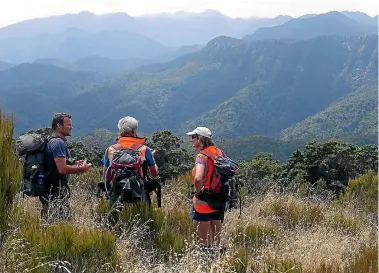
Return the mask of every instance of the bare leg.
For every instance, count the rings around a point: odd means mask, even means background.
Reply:
[[[212,240],[210,243],[217,247],[221,246],[220,245],[221,239],[221,231],[222,225],[220,220],[211,220],[210,222],[211,228],[210,226],[211,232],[211,236]]]
[[[198,232],[200,239],[200,244],[206,247],[210,246],[210,241],[211,241],[209,237],[211,232],[210,228],[210,221],[203,221],[199,222],[198,220],[198,224],[197,226]]]

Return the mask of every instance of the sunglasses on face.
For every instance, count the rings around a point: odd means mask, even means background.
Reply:
[[[192,135],[191,138],[192,140],[200,138],[197,136],[199,135]]]

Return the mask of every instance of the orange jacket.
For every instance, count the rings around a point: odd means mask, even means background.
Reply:
[[[114,152],[122,148],[127,149],[132,149],[139,150],[141,153],[141,158],[143,163],[146,159],[145,160],[146,154],[146,148],[147,148],[144,144],[146,140],[145,138],[131,137],[120,137],[117,142],[116,144],[112,145],[108,148],[108,156],[110,160],[112,160]],[[143,183],[144,175],[142,168],[139,170],[140,174],[140,183]],[[112,181],[114,173],[110,172],[107,176],[107,181]]]
[[[208,204],[206,201],[201,200],[195,195],[193,198],[193,205],[195,210],[199,213],[210,213],[217,212],[217,210],[212,209]],[[211,179],[213,174],[214,166],[213,161],[209,158],[207,158],[207,165],[203,176],[205,180],[204,184],[203,185],[203,189],[208,189],[210,185]],[[205,149],[201,152],[209,153],[215,156],[218,155],[222,155],[222,151],[216,147],[214,146],[210,146]],[[195,171],[192,172],[193,176],[193,182],[194,184]]]
[[[146,140],[145,138],[129,137],[120,137],[117,142],[118,143],[113,145],[108,148],[108,153],[109,159],[111,159],[115,150],[121,148],[127,149],[129,148],[131,149],[141,147],[140,149],[139,149],[144,160],[146,153],[146,147],[144,144]]]

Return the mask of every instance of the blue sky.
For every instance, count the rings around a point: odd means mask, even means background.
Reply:
[[[272,0],[9,0],[0,0],[0,27],[28,19],[68,13],[77,13],[81,11],[89,11],[97,14],[101,14],[115,12],[125,12],[133,16],[145,14],[182,11],[191,12],[201,12],[208,9],[215,9],[231,17],[274,17],[278,15],[289,15],[295,17],[310,13],[323,13],[333,10],[342,11],[346,10],[353,11],[361,11],[373,16],[377,15],[379,11],[379,0]]]

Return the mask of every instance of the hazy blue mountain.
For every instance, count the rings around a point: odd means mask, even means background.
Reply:
[[[46,17],[47,18],[39,18],[27,20],[4,27],[0,29],[0,39],[5,38],[16,38],[33,37],[42,34],[52,34],[64,32],[66,29],[74,28],[89,32],[98,32],[112,30],[127,31],[131,31],[136,28],[136,20],[125,13],[116,13],[101,15],[99,16],[89,12],[81,12],[77,14],[69,14]]]
[[[28,73],[21,73],[17,70],[8,69],[0,73],[4,77],[14,79],[15,87],[0,87],[0,107],[4,107],[1,98],[5,99],[7,111],[17,108],[16,117],[24,123],[17,123],[16,132],[23,131],[33,124],[42,124],[47,121],[45,115],[28,111],[27,105],[35,104],[44,109],[44,113],[51,117],[54,109],[70,112],[75,118],[75,133],[85,133],[97,128],[106,128],[113,131],[119,118],[130,114],[136,116],[140,121],[140,130],[149,133],[159,129],[169,129],[180,135],[196,126],[203,125],[210,127],[217,138],[236,138],[254,135],[279,136],[280,132],[327,109],[358,90],[369,90],[369,85],[377,80],[377,54],[378,48],[377,35],[357,37],[343,37],[325,36],[303,41],[274,40],[247,41],[226,37],[219,37],[212,40],[200,51],[179,58],[167,63],[155,64],[112,78],[106,78],[102,81],[86,82],[70,79],[77,77],[91,79],[96,73],[80,74],[76,71],[53,70],[63,76],[52,76],[43,70],[34,68]],[[371,119],[366,119],[371,122],[364,122],[359,132],[363,134],[370,134],[372,126]],[[343,125],[343,119],[337,118],[344,128],[343,134],[356,133],[349,125],[349,120]],[[368,113],[373,110],[371,103],[361,110]],[[65,94],[64,99],[56,99],[56,92]],[[20,94],[13,100],[9,100],[9,94]],[[50,102],[48,94],[54,92],[55,96]],[[11,75],[4,75],[5,71],[12,71]],[[64,76],[70,78],[64,83]],[[22,95],[23,92],[34,96]]]
[[[156,63],[162,63],[167,62],[185,55],[193,53],[200,50],[204,47],[200,45],[194,45],[192,46],[183,46],[176,49],[172,49],[166,53],[157,57],[153,59],[132,58],[124,59],[113,59],[105,57],[99,56],[91,56],[85,57],[71,62],[60,60],[62,59],[49,58],[37,59],[32,63],[36,63],[50,65],[66,69],[80,71],[80,70],[89,71],[95,71],[104,73],[108,74],[113,73],[120,73],[129,70],[149,65]]]
[[[149,38],[136,34],[124,31],[105,31],[93,33],[71,28],[60,33],[50,34],[41,34],[33,37],[12,39],[4,39],[0,40],[0,59],[14,63],[31,62],[37,59],[55,58],[67,61],[73,61],[82,58],[95,55],[105,57],[116,59],[138,58],[147,59],[158,57],[173,51],[168,48]]]
[[[305,19],[314,17],[318,15],[319,14],[306,14],[304,15],[303,15],[299,17],[295,18],[298,19]]]
[[[263,26],[272,26],[279,25],[291,19],[289,16],[279,16],[275,18],[251,18],[245,19],[239,18],[233,19],[215,10],[208,10],[201,13],[188,13],[180,12],[172,14],[165,13],[161,14],[140,16],[135,18],[142,24],[147,26],[143,34],[156,40],[163,44],[174,45],[176,46],[186,44],[204,44],[217,36],[227,36],[239,38],[244,36],[246,33],[250,33]]]
[[[42,59],[37,59],[32,63],[36,64],[49,65],[65,69],[72,70],[81,70],[80,68],[73,63],[71,63],[67,61],[63,61],[59,59],[55,58],[40,58]]]
[[[378,25],[378,18],[377,16],[373,17],[371,17],[368,15],[362,12],[343,11],[342,14],[362,24],[379,26]]]
[[[12,65],[11,64],[6,62],[0,61],[0,70],[4,70],[10,68]]]
[[[248,33],[251,33],[260,27],[267,26],[273,26],[281,24],[292,18],[288,16],[279,16],[275,18],[265,18],[233,19],[213,10],[209,10],[201,13],[186,13],[162,14],[134,17],[129,16],[125,13],[113,13],[101,15],[97,15],[87,12],[82,12],[78,14],[71,14],[28,20],[11,25],[0,29],[0,39],[34,37],[44,34],[54,34],[63,32],[68,29],[73,28],[95,33],[106,31],[117,31],[135,33],[152,39],[164,45],[173,46],[177,46],[197,44],[205,44],[210,40],[217,36],[224,35],[236,37],[241,37]]]
[[[307,18],[293,19],[281,25],[272,27],[264,27],[259,29],[251,35],[244,36],[244,39],[249,40],[276,39],[295,39],[300,40],[311,39],[320,36],[332,35],[341,36],[357,36],[369,34],[378,34],[378,28],[373,25],[368,25],[362,24],[336,11],[309,17]]]
[[[56,112],[62,112],[74,109],[81,109],[85,111],[86,103],[82,100],[78,106],[75,97],[86,91],[92,87],[101,83],[105,79],[98,73],[72,71],[52,66],[40,64],[21,64],[0,72],[0,109],[13,114],[17,122],[15,133],[20,133],[28,130],[32,128],[41,128],[50,126],[52,114]]]
[[[77,72],[49,65],[41,64],[32,64],[26,63],[24,64],[16,65],[0,72],[0,81],[1,83],[0,90],[7,90],[11,92],[14,87],[42,86],[46,84],[64,84],[82,86],[89,84],[95,84],[101,82],[102,78],[98,73],[84,72],[79,71]],[[40,91],[32,89],[31,87],[30,92],[34,92],[38,93]]]
[[[128,59],[113,59],[105,57],[97,56],[89,56],[77,60],[72,62],[67,62],[57,59],[38,59],[32,63],[36,63],[50,65],[70,70],[77,71],[95,71],[108,74],[124,72],[137,67],[154,63],[154,60],[132,58]]]

